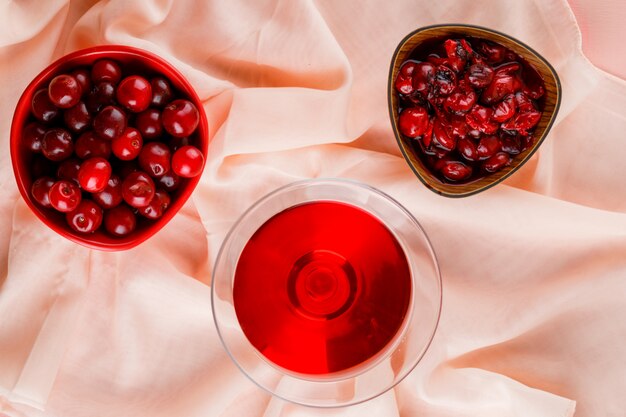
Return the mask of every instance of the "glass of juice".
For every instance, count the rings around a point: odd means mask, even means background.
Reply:
[[[223,243],[214,268],[212,282],[212,308],[219,335],[227,351],[235,363],[254,383],[277,397],[307,406],[334,407],[355,404],[375,397],[395,386],[414,368],[426,352],[437,328],[441,307],[441,278],[435,254],[424,231],[416,219],[393,198],[374,188],[354,181],[334,179],[314,179],[292,183],[265,196],[248,209],[234,225]]]

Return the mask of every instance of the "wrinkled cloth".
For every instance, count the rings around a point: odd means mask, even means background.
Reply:
[[[624,416],[626,305],[626,145],[626,84],[622,78],[623,49],[610,51],[601,71],[582,52],[582,37],[566,0],[398,1],[229,0],[49,1],[24,0],[0,3],[0,141],[0,184],[3,191],[0,212],[0,417],[295,416],[572,417]],[[323,410],[294,405],[271,397],[248,380],[231,361],[221,345],[211,316],[210,295],[211,270],[221,243],[232,224],[254,201],[276,188],[296,180],[316,177],[350,178],[375,186],[401,202],[423,225],[439,258],[443,283],[443,306],[439,327],[431,347],[416,369],[397,387],[369,402],[346,408]],[[187,77],[203,101],[212,136],[209,157],[200,184],[179,214],[153,238],[132,250],[115,253],[93,251],[69,242],[45,227],[29,210],[16,189],[8,151],[11,116],[22,90],[41,69],[68,52],[99,44],[124,44],[146,49],[167,59]],[[503,31],[532,46],[555,66],[563,86],[562,108],[547,139],[532,159],[505,183],[467,199],[439,197],[421,185],[400,155],[388,119],[386,89],[390,58],[399,40],[417,27],[439,23],[472,23]],[[594,51],[594,37],[586,20],[585,49]],[[590,6],[574,0],[577,14]]]

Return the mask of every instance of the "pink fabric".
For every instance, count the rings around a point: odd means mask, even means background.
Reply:
[[[0,130],[5,152],[0,153],[0,231],[4,237],[0,242],[0,417],[313,416],[504,416],[567,417],[619,416],[626,410],[625,338],[626,248],[626,150],[623,133],[626,129],[626,83],[593,67],[582,53],[580,32],[566,0],[487,1],[344,1],[318,0],[203,1],[181,0],[106,1],[28,0],[0,4]],[[443,277],[444,303],[440,326],[432,347],[420,365],[397,388],[365,404],[337,410],[316,410],[283,403],[259,390],[241,374],[222,349],[211,318],[209,276],[222,239],[238,216],[260,196],[293,180],[321,176],[353,178],[374,185],[399,200],[422,222],[438,255]],[[16,101],[27,83],[49,62],[73,50],[101,43],[120,43],[147,49],[168,59],[188,77],[204,102],[213,138],[207,168],[193,198],[170,224],[142,246],[122,254],[94,252],[70,243],[42,226],[18,196],[8,154],[9,124]],[[556,125],[536,156],[507,182],[469,199],[445,199],[423,188],[400,156],[391,132],[386,107],[386,81],[391,54],[403,36],[418,26],[448,22],[474,23],[506,32],[533,46],[555,66],[563,85],[563,101]],[[573,0],[586,26],[587,51],[599,52],[598,33],[612,33],[602,28],[602,16],[625,10],[617,1],[595,2],[593,8]],[[598,66],[623,77],[624,53],[620,47],[595,56]]]

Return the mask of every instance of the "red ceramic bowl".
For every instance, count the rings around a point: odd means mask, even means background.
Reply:
[[[32,172],[34,155],[21,141],[22,132],[25,125],[32,121],[31,104],[33,94],[39,89],[47,85],[51,79],[57,75],[70,71],[78,67],[91,66],[97,59],[108,58],[120,62],[124,74],[137,74],[149,77],[161,75],[169,79],[177,98],[186,98],[195,104],[200,114],[200,121],[198,127],[192,137],[192,143],[202,151],[206,159],[209,141],[207,120],[199,98],[190,84],[178,70],[161,58],[149,52],[127,46],[113,45],[105,45],[79,50],[61,58],[44,69],[27,87],[18,101],[11,126],[10,149],[14,173],[20,193],[30,208],[46,225],[59,234],[75,242],[90,248],[108,251],[116,251],[130,249],[145,241],[166,225],[176,214],[189,198],[200,179],[200,175],[183,181],[178,189],[170,194],[171,204],[160,219],[152,221],[138,216],[136,230],[125,237],[113,237],[106,232],[103,227],[91,234],[82,234],[74,231],[67,225],[64,214],[40,206],[32,199],[30,191],[34,180]]]

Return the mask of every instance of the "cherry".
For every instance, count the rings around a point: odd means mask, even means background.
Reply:
[[[76,141],[75,146],[75,155],[82,159],[87,159],[93,157],[101,157],[107,159],[111,156],[111,141],[99,137],[92,131],[87,131],[80,136]]]
[[[541,118],[541,113],[537,111],[527,111],[529,112],[518,113],[515,118],[508,121],[502,124],[502,129],[509,131],[516,131],[520,134],[524,136],[528,134],[528,130],[533,128],[538,123]]]
[[[522,152],[522,146],[521,141],[519,136],[506,135],[502,135],[501,140],[501,150],[510,154],[511,155],[516,155]]]
[[[505,59],[506,53],[506,48],[500,45],[495,44],[491,42],[485,41],[480,45],[480,50],[490,64],[496,64],[501,62]]]
[[[170,171],[161,177],[157,178],[158,183],[167,191],[170,192],[175,191],[179,187],[181,180],[179,176],[174,173]]]
[[[99,205],[104,209],[110,209],[119,205],[123,201],[122,192],[122,182],[119,176],[112,174],[107,182],[106,186],[100,191],[92,194],[92,199]]]
[[[521,88],[521,83],[517,77],[510,75],[503,75],[499,76],[496,76],[483,92],[481,98],[482,102],[488,105],[493,104],[501,100],[506,96],[514,93]]]
[[[404,135],[410,138],[415,138],[425,133],[428,126],[429,120],[428,111],[423,107],[417,106],[410,108],[404,109],[399,116],[398,125],[400,132]]]
[[[165,211],[169,207],[170,201],[170,196],[166,191],[162,190],[156,190],[154,197],[148,205],[144,207],[138,209],[139,214],[145,217],[150,219],[155,220],[161,217]]]
[[[66,180],[59,180],[51,186],[48,194],[50,205],[58,211],[66,213],[72,211],[77,208],[82,199],[81,192],[79,188],[74,182]]]
[[[177,99],[168,104],[164,109],[162,113],[162,121],[164,129],[173,136],[178,137],[183,137],[191,135],[195,130],[199,124],[200,116],[198,110],[193,103],[188,100],[182,99]]]
[[[402,94],[409,95],[414,91],[413,82],[413,76],[415,69],[418,64],[413,61],[406,61],[401,67],[398,75],[395,82],[395,87],[398,92]]]
[[[496,133],[499,127],[498,123],[491,122],[491,117],[494,111],[490,108],[486,107],[476,104],[471,111],[466,114],[465,118],[468,125],[473,129],[478,130],[483,133],[490,134]]]
[[[34,201],[43,207],[49,208],[51,206],[49,198],[49,191],[52,186],[55,182],[53,178],[45,176],[46,177],[41,177],[34,181],[31,187],[31,195]]]
[[[168,146],[161,142],[148,142],[141,150],[138,160],[141,169],[154,177],[159,177],[165,175],[170,169],[171,152]]]
[[[92,82],[91,84],[90,74],[89,70],[85,68],[80,68],[75,70],[70,73],[78,82],[81,88],[82,95],[86,94],[91,90]]]
[[[155,195],[155,186],[153,181],[149,175],[141,171],[137,171],[129,174],[122,182],[122,195],[125,202],[135,208],[139,208],[147,206]]]
[[[510,164],[511,160],[510,156],[504,152],[498,152],[485,161],[484,161],[482,166],[484,170],[490,173],[496,172],[500,170],[509,164]]]
[[[101,59],[95,62],[91,70],[91,78],[95,85],[104,81],[109,82],[115,85],[120,81],[122,74],[121,68],[118,63],[112,60],[108,59]]]
[[[495,136],[485,136],[481,138],[477,147],[477,152],[479,159],[483,160],[489,158],[501,149],[501,143],[499,139]]]
[[[147,109],[151,103],[152,99],[152,91],[151,84],[143,77],[136,75],[125,77],[118,85],[116,95],[118,103],[120,104],[132,112],[141,112]]]
[[[462,162],[456,161],[454,162],[450,162],[444,165],[441,170],[442,175],[449,180],[454,181],[461,181],[466,179],[470,177],[472,173],[472,168]]]
[[[93,193],[102,191],[106,186],[112,173],[112,169],[110,163],[105,159],[101,157],[92,157],[82,162],[82,163],[78,172],[78,180],[81,187],[86,191]]]
[[[514,95],[510,95],[505,97],[502,101],[495,106],[491,119],[497,122],[503,122],[513,117],[516,111],[516,104]]]
[[[125,161],[134,159],[139,155],[143,145],[143,141],[142,136],[137,129],[128,126],[124,131],[122,135],[116,138],[111,142],[113,154],[121,160]]]
[[[120,205],[108,210],[104,214],[104,225],[107,232],[115,236],[121,237],[126,236],[133,232],[136,227],[136,217],[132,210],[127,205]]]
[[[107,106],[98,113],[94,119],[93,128],[96,133],[103,139],[113,140],[123,134],[127,126],[127,116],[121,109],[115,106]]]
[[[441,65],[436,68],[434,79],[434,86],[436,94],[438,94],[442,96],[446,96],[450,94],[455,90],[457,82],[456,75],[451,69],[444,65]]]
[[[65,124],[72,132],[77,133],[82,133],[90,127],[92,120],[91,116],[89,112],[85,103],[80,100],[76,105],[68,109],[64,113],[64,120]]]
[[[59,128],[54,128],[47,131],[43,136],[41,150],[44,156],[50,160],[56,162],[61,161],[71,156],[73,151],[73,144],[71,134],[63,129]]]
[[[22,141],[27,148],[32,152],[37,153],[41,152],[42,141],[44,136],[46,132],[46,128],[38,122],[31,122],[24,127],[22,134]]]
[[[161,118],[161,114],[159,110],[150,108],[138,114],[135,119],[135,123],[136,127],[139,131],[144,139],[149,140],[160,138],[163,130]]]
[[[62,74],[53,78],[50,82],[48,88],[48,94],[51,102],[56,106],[63,109],[67,109],[78,104],[82,94],[81,86],[75,77],[66,74]]]
[[[435,66],[428,62],[424,62],[417,64],[414,70],[413,81],[413,88],[418,92],[422,94],[426,94],[432,86],[435,75]]]
[[[457,149],[462,156],[469,161],[474,161],[478,160],[478,154],[476,146],[472,140],[467,138],[460,138],[457,143]]]
[[[48,123],[54,120],[60,113],[58,108],[53,104],[48,95],[47,89],[40,89],[35,92],[32,99],[31,105],[31,109],[33,114],[39,121],[43,122]]]
[[[467,91],[457,91],[453,93],[447,97],[444,103],[444,108],[450,112],[457,113],[463,113],[469,111],[473,107],[477,100],[477,95],[472,89]]]
[[[168,104],[172,99],[174,95],[171,87],[169,82],[165,78],[161,77],[153,77],[150,82],[152,89],[152,99],[151,103],[153,107],[161,108]]]
[[[93,233],[99,228],[102,222],[103,214],[102,209],[97,204],[90,200],[83,199],[76,209],[66,214],[66,221],[73,230],[80,233]]]
[[[173,137],[169,140],[168,145],[173,153],[175,151],[181,147],[185,146],[190,145],[192,144],[190,139],[188,138],[190,137],[183,137],[181,138]]]
[[[470,66],[466,75],[467,80],[473,87],[478,88],[484,88],[488,86],[492,81],[494,72],[492,68],[486,65],[481,63],[477,63]]]
[[[443,150],[448,151],[453,150],[456,146],[456,137],[449,134],[443,121],[439,118],[434,122],[433,131],[433,141],[437,146]]]
[[[78,185],[78,172],[81,165],[80,161],[75,158],[70,158],[61,162],[58,166],[56,176],[60,179],[72,181]]]
[[[188,178],[195,177],[201,173],[204,165],[204,157],[201,151],[194,146],[188,145],[189,146],[184,146],[175,151],[172,157],[171,164],[172,169],[175,174],[181,177]]]
[[[97,113],[103,109],[106,106],[114,104],[115,96],[115,87],[112,83],[108,82],[100,82],[93,87],[90,91],[87,96],[86,103],[87,109],[92,113]]]

